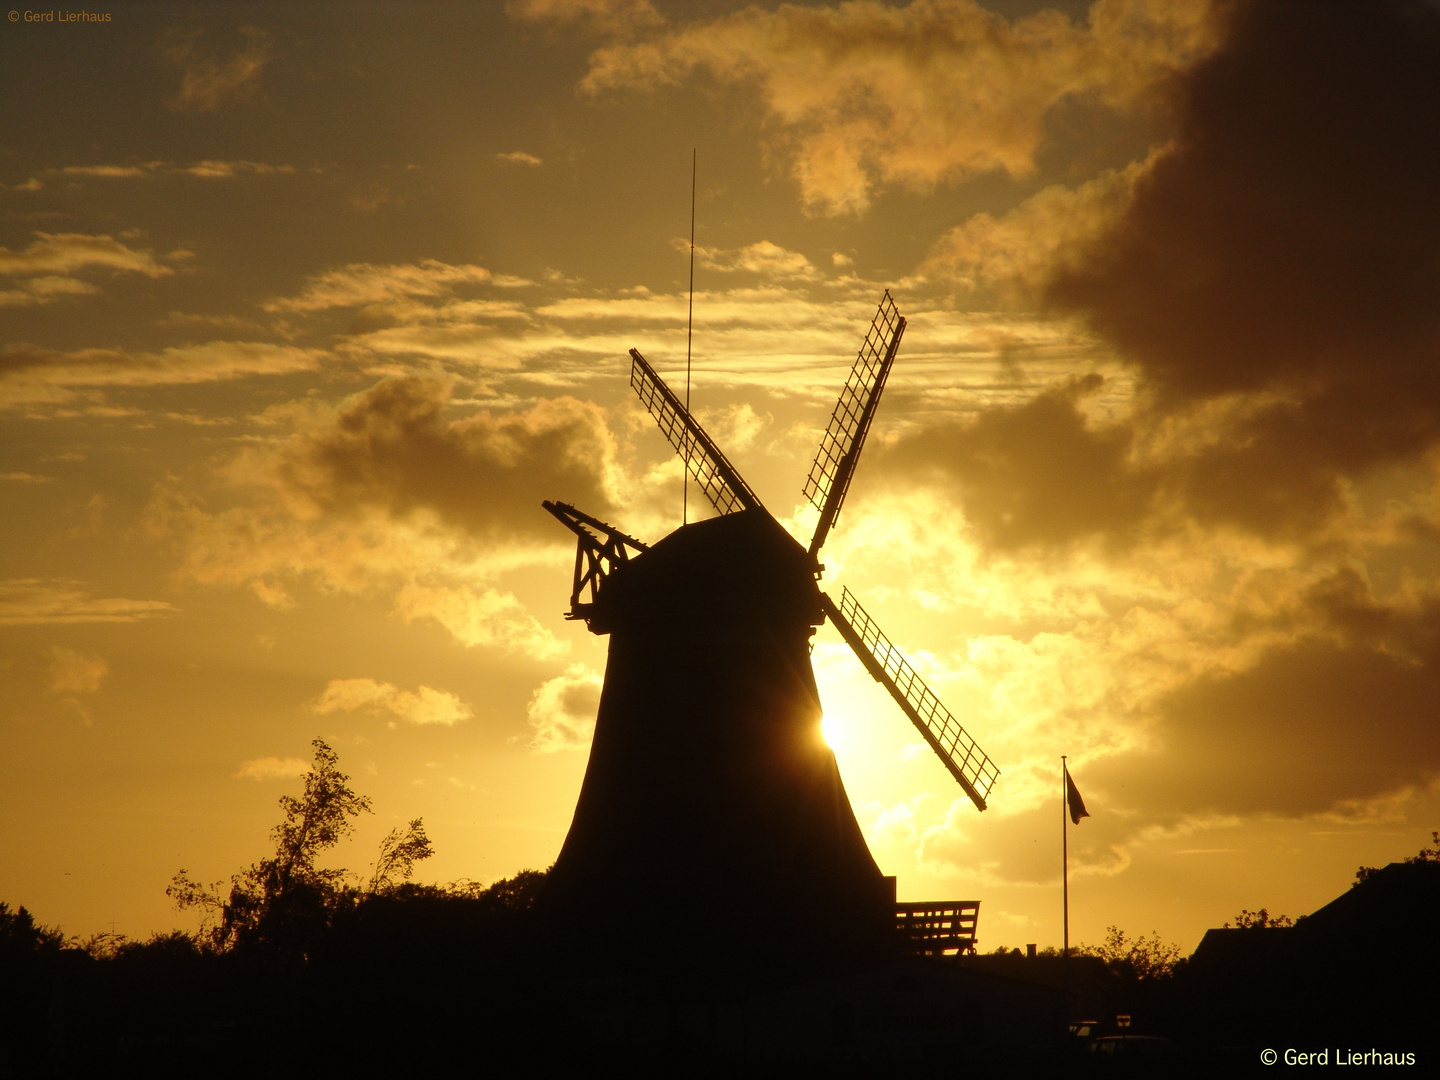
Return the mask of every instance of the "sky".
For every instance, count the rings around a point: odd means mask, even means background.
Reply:
[[[419,880],[487,882],[554,861],[582,779],[608,642],[566,619],[574,541],[539,505],[559,498],[652,543],[681,523],[681,467],[627,386],[631,346],[676,384],[685,366],[692,152],[696,161],[692,401],[697,415],[761,498],[798,537],[814,526],[799,490],[855,353],[886,288],[910,323],[850,496],[824,551],[825,589],[850,588],[1001,769],[986,812],[978,812],[830,626],[818,631],[813,656],[830,740],[870,850],[906,900],[980,899],[980,949],[1061,942],[1061,755],[1092,813],[1069,832],[1071,941],[1099,943],[1111,924],[1190,948],[1243,907],[1300,916],[1346,890],[1356,868],[1413,855],[1440,825],[1440,165],[1440,7],[1429,0],[1139,0],[802,4],[581,0],[415,4],[110,4],[101,20],[10,18],[0,38],[0,818],[0,898],[72,933],[148,934],[190,924],[164,894],[176,871],[215,882],[260,858],[319,736],[375,807],[333,862],[364,874],[385,831],[420,816],[437,850]]]

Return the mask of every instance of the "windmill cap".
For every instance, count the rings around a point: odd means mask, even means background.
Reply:
[[[683,526],[608,575],[596,598],[595,613],[607,627],[661,623],[684,623],[699,620],[774,619],[814,626],[824,620],[812,560],[803,548],[764,510],[745,510]]]

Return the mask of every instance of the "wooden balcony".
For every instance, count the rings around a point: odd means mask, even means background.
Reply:
[[[979,901],[931,901],[915,903],[895,903],[896,924],[907,951],[914,954],[938,956],[947,954],[960,955],[974,952],[978,917]]]

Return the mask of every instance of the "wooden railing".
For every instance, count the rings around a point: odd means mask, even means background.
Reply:
[[[974,951],[978,918],[979,901],[932,901],[917,903],[895,903],[896,924],[909,952],[925,955],[941,955],[947,953],[970,953]]]

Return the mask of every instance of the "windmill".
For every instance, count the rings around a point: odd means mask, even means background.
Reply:
[[[803,488],[820,517],[807,549],[788,534],[644,357],[632,348],[631,385],[720,516],[684,525],[652,546],[563,502],[543,506],[578,537],[569,617],[612,637],[591,754],[569,833],[541,899],[554,924],[568,929],[568,946],[611,968],[729,967],[737,973],[814,971],[884,952],[895,924],[894,882],[882,876],[860,834],[832,752],[820,736],[820,706],[809,655],[814,629],[828,617],[871,675],[885,687],[969,798],[983,811],[998,770],[846,588],[837,601],[818,588],[820,551],[839,514],[906,326],[887,290],[848,377]]]

